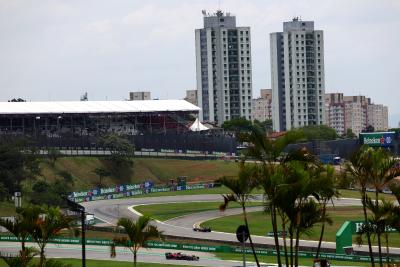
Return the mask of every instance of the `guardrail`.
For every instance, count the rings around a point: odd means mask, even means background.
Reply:
[[[195,244],[186,244],[167,242],[150,241],[146,243],[146,248],[156,248],[182,250],[208,252],[240,253],[244,253],[241,247],[223,246],[214,246]],[[319,258],[341,261],[368,262],[370,261],[369,256],[350,255],[329,253],[320,253]],[[59,237],[51,239],[49,243],[62,244],[81,244],[81,238],[73,238]],[[86,239],[86,245],[110,246],[113,240],[103,239]],[[272,256],[276,256],[276,250],[256,249],[256,253],[260,255]],[[15,236],[5,235],[0,235],[0,241],[17,242],[19,241]],[[298,256],[304,258],[315,258],[316,254],[315,252],[309,252],[299,251]],[[400,258],[394,258],[390,258],[390,262],[400,262]],[[245,248],[245,253],[250,254],[252,253],[251,249]],[[28,238],[27,242],[32,242],[32,238]],[[280,255],[285,255],[282,251]],[[378,258],[374,259],[378,262]]]

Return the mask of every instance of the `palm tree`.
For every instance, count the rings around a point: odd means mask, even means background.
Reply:
[[[223,195],[224,203],[220,205],[220,210],[223,211],[227,208],[229,202],[237,202],[241,206],[244,219],[245,225],[251,234],[249,227],[247,216],[246,207],[247,202],[252,198],[251,192],[255,187],[255,181],[257,169],[254,165],[246,165],[242,162],[240,165],[240,169],[238,177],[223,177],[217,181],[232,191],[230,194]],[[254,246],[250,233],[249,235],[249,239],[252,250],[257,266],[260,266],[257,255],[256,255]]]
[[[133,253],[133,265],[136,266],[137,262],[137,252],[141,247],[145,247],[148,240],[155,238],[160,238],[162,233],[158,230],[156,226],[150,224],[151,220],[150,216],[140,216],[136,222],[128,218],[120,218],[117,223],[117,227],[123,227],[127,234],[128,238],[124,237],[115,237],[111,246],[111,257],[115,257],[116,253],[115,246],[120,245],[130,249],[129,250]]]
[[[304,233],[309,233],[309,232],[315,224],[321,222],[321,209],[315,202],[315,201],[309,198],[316,191],[318,183],[314,181],[319,177],[320,167],[310,165],[306,162],[290,161],[285,164],[286,174],[285,172],[284,180],[280,186],[278,193],[278,198],[279,208],[285,215],[289,224],[288,229],[289,239],[290,259],[286,259],[286,266],[298,266],[298,253],[300,236]],[[285,248],[285,254],[286,252],[286,244],[284,244]]]
[[[21,250],[23,254],[26,249],[25,244],[28,238],[32,231],[34,223],[35,223],[38,217],[41,212],[40,208],[36,206],[29,206],[25,208],[17,208],[17,216],[14,217],[14,220],[4,219],[0,218],[0,225],[6,229],[17,238],[17,239],[21,244]]]
[[[351,163],[348,167],[348,169],[361,187],[361,194],[364,212],[364,220],[366,225],[369,221],[367,214],[367,208],[371,210],[373,213],[379,211],[379,194],[396,176],[400,174],[400,169],[396,167],[397,161],[385,150],[381,148],[377,149],[374,149],[366,147],[362,147],[358,153],[352,158]],[[366,193],[366,188],[368,184],[372,185],[375,190],[375,209],[370,204],[370,200]],[[365,226],[366,235],[368,240],[368,244],[370,252],[371,262],[372,266],[374,266],[371,240],[369,231],[375,231],[374,228]],[[378,244],[380,264],[382,266],[381,248],[380,235],[377,235],[378,239]]]
[[[37,249],[36,249],[32,247],[27,247],[20,251],[18,255],[16,256],[1,254],[0,252],[0,258],[3,259],[6,264],[11,267],[27,267],[31,261],[38,253]]]
[[[253,125],[248,132],[245,133],[240,136],[241,141],[248,143],[249,147],[244,152],[244,159],[249,158],[257,160],[260,164],[258,164],[258,186],[261,186],[264,190],[264,198],[266,202],[266,210],[270,213],[272,226],[273,227],[275,248],[278,266],[282,266],[280,254],[280,246],[278,236],[277,217],[279,212],[277,200],[277,193],[283,170],[280,165],[275,163],[282,163],[285,157],[282,157],[282,152],[287,145],[303,137],[303,134],[299,131],[289,131],[286,135],[275,140],[271,140],[267,138],[266,132],[257,125]],[[287,260],[287,252],[285,246],[285,257]],[[284,233],[284,239],[286,239],[285,232]]]
[[[393,219],[393,213],[397,208],[392,201],[389,201],[382,198],[378,204],[369,197],[367,196],[365,203],[366,207],[371,211],[372,215],[369,220],[368,223],[364,226],[359,234],[359,237],[365,233],[370,232],[374,233],[377,237],[378,245],[378,249],[379,263],[381,267],[383,266],[382,252],[381,245],[381,239],[383,234],[387,245],[388,243],[388,236],[385,232],[387,227],[390,226]],[[388,255],[388,246],[386,246],[387,252],[386,254]]]
[[[326,209],[328,203],[331,202],[333,206],[333,199],[339,197],[339,191],[336,189],[335,184],[334,169],[332,166],[328,165],[325,169],[324,173],[317,179],[318,184],[317,189],[314,195],[317,200],[321,206],[322,210],[321,216],[322,224],[321,229],[318,246],[316,254],[316,258],[319,258],[319,255],[324,234],[325,229],[325,225],[327,222],[330,226],[332,224],[332,220],[327,216]]]
[[[62,229],[69,229],[73,218],[63,215],[58,207],[47,207],[43,209],[43,213],[39,216],[38,216],[33,228],[33,230],[31,234],[33,239],[37,244],[39,248],[40,252],[40,258],[39,265],[40,267],[44,266],[46,258],[44,252],[45,252],[45,248],[50,240],[52,238],[58,235]]]
[[[375,191],[375,204],[378,205],[379,193],[381,193],[383,189],[389,185],[392,180],[400,174],[400,168],[397,167],[398,161],[386,150],[381,148],[374,150],[371,154],[373,161],[373,171],[370,175],[370,184],[374,187]]]
[[[351,174],[353,178],[360,188],[361,202],[362,200],[364,219],[364,225],[366,226],[368,223],[368,217],[366,203],[367,193],[366,189],[370,179],[369,178],[371,173],[373,173],[374,160],[372,156],[375,151],[371,148],[366,146],[362,146],[352,157],[346,166],[346,170]],[[371,236],[369,228],[365,227],[369,250],[369,254],[372,267],[376,266],[375,265],[374,258],[372,249]]]

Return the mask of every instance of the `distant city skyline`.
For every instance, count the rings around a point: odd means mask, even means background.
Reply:
[[[84,92],[88,92],[89,100],[126,100],[128,92],[144,87],[151,92],[153,98],[168,99],[182,99],[187,88],[196,88],[196,75],[194,29],[202,27],[202,9],[213,13],[219,8],[236,16],[238,25],[250,26],[252,35],[253,97],[257,97],[260,88],[271,88],[269,52],[269,33],[281,31],[283,22],[298,16],[305,20],[313,21],[324,31],[326,92],[340,92],[346,95],[365,95],[380,103],[388,106],[391,117],[390,126],[397,126],[400,119],[400,107],[397,103],[399,98],[400,71],[400,37],[397,33],[400,26],[400,1],[388,1],[356,0],[344,1],[304,1],[242,1],[238,0],[212,1],[155,1],[81,1],[76,2],[54,1],[0,1],[0,33],[3,37],[0,46],[0,102],[19,97],[32,101],[63,100],[78,100]]]

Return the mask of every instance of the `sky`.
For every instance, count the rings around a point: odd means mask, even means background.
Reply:
[[[372,98],[372,102],[389,106],[390,126],[397,126],[400,119],[400,9],[399,0],[240,0],[106,0],[11,0],[0,0],[0,102],[20,97],[30,101],[78,100],[84,92],[88,93],[89,100],[117,100],[128,99],[130,91],[151,91],[152,98],[167,99],[182,99],[185,95],[185,90],[196,89],[194,29],[203,27],[202,9],[212,13],[219,9],[236,15],[237,26],[251,26],[253,82],[253,97],[259,96],[259,88],[271,88],[269,33],[282,31],[282,23],[295,17],[315,21],[315,28],[324,31],[326,92],[341,92],[347,95],[365,95]]]

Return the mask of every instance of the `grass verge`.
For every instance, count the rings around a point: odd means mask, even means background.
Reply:
[[[212,210],[216,211],[219,209],[219,205],[223,203],[222,196],[221,198],[221,202],[193,202],[173,203],[157,204],[147,205],[143,205],[135,206],[134,209],[143,214],[149,215],[155,219],[162,221],[165,221],[177,217],[189,214],[196,212],[208,211]],[[247,207],[254,206],[260,206],[263,204],[260,202],[250,202]],[[236,203],[230,203],[229,208],[239,208],[240,206]]]
[[[332,207],[328,208],[328,213],[333,221],[333,225],[326,225],[325,230],[324,241],[335,242],[336,237],[336,233],[344,222],[347,220],[362,220],[363,216],[361,207],[341,207]],[[202,223],[201,226],[206,227],[210,227],[216,231],[235,233],[238,226],[243,224],[243,216],[241,215],[235,215],[218,218]],[[265,236],[268,232],[272,231],[272,227],[270,217],[263,212],[252,212],[248,213],[249,227],[252,234],[256,235]],[[320,232],[320,224],[317,224],[311,232],[307,235],[302,235],[300,239],[313,240],[318,240]],[[391,233],[389,236],[389,246],[396,247],[400,247],[400,235],[397,233]],[[355,235],[352,242],[355,244]],[[278,221],[278,225],[280,225],[280,221]]]
[[[243,257],[241,254],[227,253],[215,253],[216,256],[221,259],[226,260],[233,260],[242,261]],[[330,261],[330,263],[334,266],[364,266],[364,267],[368,265],[368,263],[355,262],[343,261]],[[276,257],[272,256],[267,256],[259,255],[258,258],[260,262],[269,263],[276,263]],[[306,266],[312,266],[313,264],[313,259],[299,258],[299,265]],[[246,254],[246,260],[255,262],[254,258],[252,254]],[[284,257],[280,258],[284,264]]]

